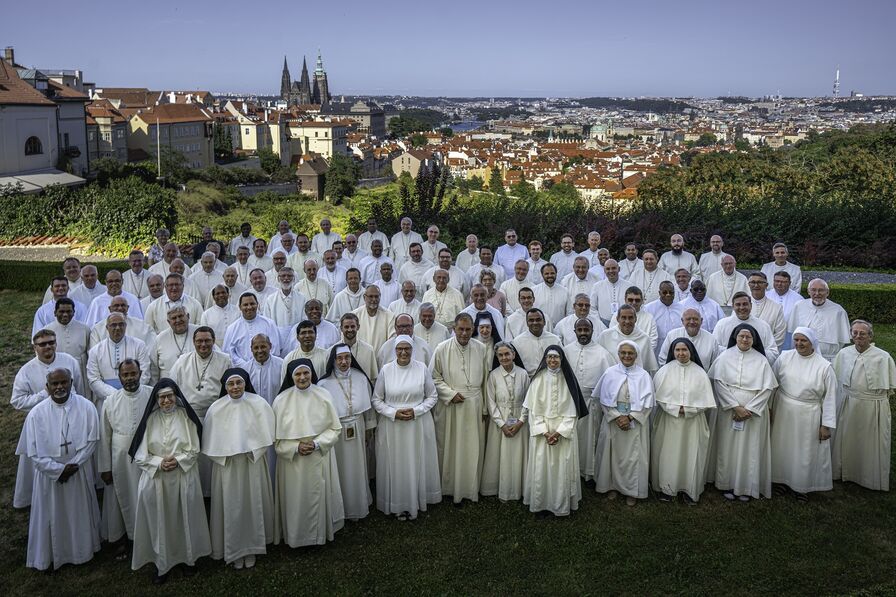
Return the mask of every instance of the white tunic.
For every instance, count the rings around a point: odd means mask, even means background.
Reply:
[[[311,246],[311,251],[315,252],[321,256],[326,251],[332,249],[333,242],[342,241],[342,237],[337,233],[332,231],[327,234],[321,231],[315,234],[312,239]]]
[[[104,321],[109,315],[109,306],[114,297],[106,293],[95,297],[88,309],[84,323],[91,327],[100,321]],[[137,296],[126,291],[122,291],[119,296],[125,299],[129,303],[128,316],[143,320],[143,312],[140,300]]]
[[[573,250],[568,253],[561,250],[551,255],[550,262],[556,266],[557,270],[557,281],[561,280],[568,274],[572,273],[574,261],[579,255]]]
[[[432,357],[430,368],[439,399],[434,411],[443,494],[452,496],[455,504],[467,499],[477,502],[484,455],[485,439],[481,423],[482,417],[487,411],[482,391],[488,371],[486,363],[486,348],[481,342],[471,339],[466,346],[461,346],[454,337],[438,345]],[[463,397],[463,401],[455,403],[451,401],[458,393]]]
[[[721,261],[723,257],[730,255],[722,251],[717,254],[710,251],[701,255],[698,265],[704,280],[708,278],[714,273],[722,270]]]
[[[209,407],[203,427],[202,453],[212,461],[212,484],[209,527],[213,559],[223,559],[228,563],[247,556],[266,553],[266,544],[273,542],[274,530],[273,495],[266,456],[269,448],[273,444],[275,424],[273,409],[261,396],[246,392],[239,398],[235,399],[226,394]]]
[[[102,524],[101,534],[104,539],[112,542],[116,541],[126,533],[129,539],[133,540],[140,469],[131,459],[128,452],[135,432],[144,412],[152,387],[142,384],[136,392],[130,393],[123,389],[118,390],[108,397],[104,403],[100,419],[100,444],[97,450],[97,467],[100,473],[111,472],[113,477],[113,485],[105,487],[103,495]]]
[[[707,296],[717,302],[723,309],[729,312],[732,305],[733,295],[738,292],[744,292],[749,293],[748,279],[741,272],[734,271],[731,275],[727,275],[723,270],[710,275],[706,282]]]
[[[334,447],[340,439],[342,425],[325,389],[313,385],[303,391],[293,387],[278,395],[273,404],[276,421],[275,448],[278,454],[275,507],[275,544],[283,541],[293,548],[309,545],[321,545],[334,539],[334,533],[342,528],[344,523],[344,510]],[[300,441],[313,441],[316,449],[310,454],[302,455],[298,453]]]
[[[225,371],[232,366],[231,356],[214,349],[209,357],[204,359],[197,353],[193,351],[184,354],[178,358],[171,370],[171,376],[177,383],[181,390],[200,420],[204,419],[207,410],[219,397],[221,386],[221,378]]]
[[[226,307],[222,308],[214,304],[204,311],[199,321],[200,325],[211,327],[215,333],[215,343],[219,348],[223,346],[224,338],[228,326],[235,321],[242,317],[241,312],[234,304],[229,303]]]
[[[167,314],[170,309],[179,306],[183,306],[187,311],[189,318],[189,323],[193,324],[197,324],[201,317],[203,310],[202,305],[195,299],[185,294],[177,301],[172,301],[165,293],[162,296],[151,302],[144,315],[144,321],[158,334],[160,334],[169,327],[167,321]]]
[[[528,329],[513,338],[513,344],[527,372],[530,376],[534,374],[543,357],[545,349],[549,346],[553,345],[562,346],[560,338],[555,334],[543,331],[540,336],[535,336]]]
[[[366,517],[373,500],[369,485],[369,477],[367,464],[366,431],[376,427],[376,414],[371,405],[372,388],[365,375],[354,369],[350,369],[344,375],[337,370],[330,376],[320,381],[319,386],[327,390],[342,424],[341,440],[335,446],[335,450],[342,496],[346,518],[357,520]]]
[[[703,279],[704,274],[702,273],[695,255],[687,251],[683,251],[677,255],[672,251],[666,251],[660,258],[658,266],[674,277],[676,271],[680,269],[684,269],[688,270],[694,279]]]
[[[423,297],[423,302],[428,302],[433,304],[435,308],[435,317],[436,321],[452,329],[454,325],[454,319],[459,312],[466,306],[465,301],[460,292],[450,286],[446,286],[445,290],[441,292],[434,287],[426,291]]]
[[[366,305],[362,306],[353,312],[358,317],[359,323],[359,327],[357,335],[358,340],[364,341],[372,347],[375,353],[385,342],[392,333],[394,329],[394,315],[386,309],[380,307],[374,316],[369,315]]]
[[[598,313],[602,321],[608,322],[618,309],[618,307],[625,303],[625,291],[631,284],[626,280],[620,278],[614,283],[607,279],[598,281],[594,286],[590,295],[591,304],[591,308]]]
[[[820,306],[816,306],[811,299],[806,299],[795,305],[788,320],[788,332],[792,334],[797,327],[806,326],[816,332],[818,340],[818,350],[825,359],[831,362],[843,346],[850,342],[850,327],[848,315],[840,305],[828,299]]]
[[[782,353],[773,368],[780,383],[773,401],[774,423],[771,430],[771,475],[773,483],[781,483],[800,493],[832,490],[833,484],[831,440],[819,441],[819,429],[822,425],[832,429],[836,427],[836,406],[837,384],[833,366],[816,351],[808,357],[800,356],[796,350],[789,350]]]
[[[672,342],[679,338],[685,338],[689,340],[694,344],[705,370],[709,370],[719,352],[719,347],[713,335],[701,327],[697,336],[690,336],[686,328],[682,326],[669,331],[657,355],[658,365],[663,367],[667,362],[668,353]]]
[[[576,340],[564,345],[564,353],[577,380],[590,413],[577,421],[577,431],[580,475],[587,480],[594,479],[596,448],[603,412],[598,402],[592,400],[592,392],[599,379],[608,368],[614,365],[616,361],[608,351],[593,339],[588,345],[582,345]]]
[[[104,399],[118,390],[121,386],[118,376],[118,365],[125,359],[135,359],[140,363],[141,371],[140,383],[149,384],[151,376],[150,356],[146,346],[140,339],[124,336],[120,342],[116,344],[109,338],[101,341],[90,349],[88,356],[87,369],[87,378],[97,409],[101,411],[102,403]]]
[[[780,354],[770,327],[766,322],[758,319],[752,314],[745,320],[740,320],[735,313],[719,321],[713,333],[716,340],[719,345],[719,353],[723,352],[727,349],[731,333],[735,327],[743,323],[751,325],[758,332],[763,345],[766,357],[771,365],[773,364]]]
[[[181,355],[193,351],[192,336],[198,325],[188,325],[187,331],[183,334],[177,334],[169,327],[158,336],[154,352],[150,354],[153,365],[153,379],[172,378],[171,370],[177,360]]]
[[[402,230],[392,236],[390,243],[390,255],[397,267],[401,267],[409,258],[409,249],[410,245],[416,242],[422,245],[423,239],[419,233],[412,231],[406,234]],[[384,253],[386,248],[384,244]]]
[[[280,346],[285,345],[288,341],[291,328],[306,318],[305,311],[306,297],[299,291],[292,289],[289,294],[284,294],[281,289],[269,295],[261,307],[261,314],[272,321],[280,331]]]
[[[515,365],[509,373],[502,366],[490,371],[486,384],[486,396],[490,419],[488,427],[485,456],[480,491],[484,496],[497,495],[501,501],[517,500],[522,499],[528,456],[529,431],[526,424],[528,413],[523,406],[529,382],[528,373]],[[502,429],[506,424],[514,425],[520,421],[524,423],[513,437],[506,437]]]
[[[718,321],[726,317],[725,313],[717,302],[707,296],[701,301],[697,301],[692,295],[679,303],[686,309],[694,309],[699,312],[703,321],[702,327],[708,331],[713,332]]]
[[[557,323],[552,332],[559,337],[563,346],[576,342],[575,325],[580,318],[573,312]],[[607,328],[599,317],[597,313],[593,311],[589,311],[586,319],[592,323],[593,335],[595,338]]]
[[[160,574],[164,574],[178,564],[194,565],[198,559],[212,552],[204,502],[196,463],[200,448],[200,442],[195,425],[188,418],[184,409],[177,407],[170,414],[157,410],[148,417],[144,438],[133,460],[142,470],[138,486],[132,564],[132,569],[137,570],[149,563],[154,563]],[[166,456],[175,456],[178,465],[172,471],[162,471],[161,464]]]
[[[533,288],[535,299],[534,306],[543,311],[546,317],[550,318],[553,322],[558,322],[564,318],[571,310],[568,301],[568,293],[566,288],[558,283],[549,286],[543,282]]]
[[[379,230],[377,230],[372,233],[368,231],[365,231],[358,236],[358,249],[363,251],[369,254],[371,252],[370,247],[372,240],[380,240],[382,244],[384,254],[388,254],[390,247],[390,242],[386,234]]]
[[[435,320],[431,327],[427,328],[421,323],[417,323],[414,328],[414,336],[423,339],[427,344],[431,354],[440,343],[451,336],[450,330],[444,325]]]
[[[271,340],[271,354],[280,354],[280,330],[272,320],[261,315],[257,315],[253,320],[247,320],[242,317],[228,326],[222,349],[236,360],[248,360],[252,358],[251,347],[251,341],[259,332],[264,334]]]
[[[719,355],[709,372],[719,409],[712,440],[715,455],[710,457],[709,466],[714,469],[714,480],[717,488],[739,496],[746,495],[755,499],[771,496],[770,424],[767,407],[770,398],[778,383],[768,362],[761,354],[754,350],[741,351],[737,346],[733,346]],[[742,422],[733,421],[734,406],[740,406],[749,411],[752,417]]]
[[[659,298],[659,287],[662,282],[668,281],[675,285],[674,277],[660,267],[658,267],[649,273],[644,267],[634,272],[629,279],[630,285],[636,286],[642,291],[644,303],[648,303]]]
[[[786,339],[787,333],[786,321],[783,314],[783,310],[780,304],[769,299],[767,295],[759,300],[751,297],[752,305],[751,314],[756,317],[766,322],[771,328],[777,347],[782,351]]]
[[[99,439],[98,413],[92,403],[72,392],[62,405],[47,399],[34,407],[26,418],[17,453],[29,460],[34,469],[33,496],[30,512],[26,566],[44,571],[51,566],[58,568],[65,564],[79,564],[89,561],[100,548],[99,524],[100,519],[94,486],[95,475],[91,459]],[[76,464],[80,469],[64,483],[58,483],[59,478],[67,464]]]
[[[34,357],[19,369],[14,379],[10,405],[17,410],[29,411],[48,398],[46,390],[47,376],[53,370],[63,368],[69,371],[73,378],[73,392],[81,392],[82,383],[80,363],[68,354],[57,352],[54,361],[48,364]],[[31,503],[34,478],[34,465],[25,454],[25,447],[21,440],[15,452],[20,455],[16,478],[13,504],[14,508],[27,508]]]
[[[398,280],[399,284],[403,284],[406,281],[411,281],[415,286],[418,294],[422,294],[432,283],[432,278],[426,279],[426,275],[433,267],[433,263],[426,259],[422,259],[417,262],[409,260],[402,265],[399,271]]]
[[[780,271],[785,271],[789,273],[791,277],[790,288],[797,293],[801,291],[802,281],[802,277],[801,270],[799,266],[790,262],[785,262],[785,266],[779,266],[773,261],[763,265],[761,269],[762,273],[766,274],[767,279],[770,283],[774,278],[774,274]]]
[[[537,375],[530,383],[523,406],[529,411],[528,424],[530,434],[527,467],[523,492],[523,503],[529,506],[531,512],[547,510],[558,516],[564,516],[577,509],[581,498],[581,487],[579,478],[578,445],[576,430],[577,415],[573,400],[564,378],[559,371],[555,373],[545,370]],[[545,433],[556,433],[561,436],[556,445],[548,445]]]
[[[385,364],[378,378],[371,401],[374,408],[380,416],[376,439],[376,507],[386,514],[399,514],[406,511],[414,518],[419,511],[426,511],[427,505],[440,502],[442,498],[435,432],[431,411],[438,400],[436,388],[426,366],[413,360],[403,367],[396,362]],[[415,417],[408,421],[396,419],[397,410],[413,408]]]
[[[364,288],[359,286],[357,291],[353,292],[346,286],[335,295],[332,303],[327,312],[326,319],[336,324],[340,321],[341,316],[357,309],[364,304]]]

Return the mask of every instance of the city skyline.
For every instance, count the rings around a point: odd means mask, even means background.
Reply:
[[[543,4],[525,0],[506,6],[484,5],[462,0],[448,10],[424,4],[409,12],[407,4],[387,0],[377,5],[347,0],[330,9],[272,1],[261,16],[245,13],[246,3],[224,0],[210,13],[203,7],[160,1],[152,12],[134,2],[123,2],[118,10],[98,18],[72,5],[52,0],[48,20],[46,5],[19,4],[4,8],[0,44],[15,47],[17,62],[32,67],[79,69],[100,88],[125,86],[277,95],[284,54],[292,67],[305,57],[313,62],[320,47],[333,95],[401,95],[467,97],[573,97],[606,96],[708,97],[734,95],[830,96],[838,66],[842,97],[854,90],[869,95],[896,95],[896,40],[888,30],[896,20],[896,5],[880,0],[859,0],[848,6],[826,0],[758,1],[738,6],[694,0],[672,4],[647,0],[634,11],[623,12],[616,3],[598,2],[584,6],[568,0],[555,1],[546,16]],[[41,34],[15,24],[41,22]],[[89,34],[74,44],[72,30]]]

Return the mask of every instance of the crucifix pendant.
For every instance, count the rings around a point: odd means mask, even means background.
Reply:
[[[59,445],[65,449],[65,453],[68,454],[69,452],[69,446],[73,442],[69,441],[65,441]]]
[[[203,385],[204,384],[200,383],[196,386],[197,391],[202,391],[203,387]]]

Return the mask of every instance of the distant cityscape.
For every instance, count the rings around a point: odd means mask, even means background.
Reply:
[[[436,162],[456,179],[478,178],[487,183],[496,171],[506,186],[525,180],[539,189],[564,180],[574,186],[586,202],[633,199],[641,182],[663,165],[679,165],[685,152],[743,151],[760,145],[778,150],[816,133],[896,120],[896,96],[866,96],[858,90],[840,95],[840,68],[832,69],[831,95],[813,98],[783,96],[692,98],[563,98],[362,96],[338,94],[338,82],[332,85],[319,51],[310,72],[305,57],[284,56],[282,66],[272,60],[270,81],[279,94],[251,95],[205,90],[154,89],[91,82],[82,70],[41,68],[6,47],[0,67],[0,191],[9,184],[25,192],[38,192],[52,184],[75,186],[87,182],[100,159],[111,158],[123,162],[154,160],[163,147],[183,155],[188,167],[257,165],[259,156],[272,154],[300,180],[323,176],[336,155],[356,160],[363,178],[387,181],[406,172],[413,177]],[[322,185],[313,183],[298,187],[313,198],[322,199]]]

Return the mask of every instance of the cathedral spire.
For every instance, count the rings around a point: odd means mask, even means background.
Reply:
[[[281,99],[288,102],[290,93],[291,82],[287,62],[286,56],[284,56],[284,60],[282,73],[281,78],[281,87],[280,91]]]

